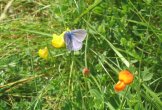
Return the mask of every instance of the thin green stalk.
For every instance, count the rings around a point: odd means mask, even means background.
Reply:
[[[88,37],[87,35],[86,41],[85,50],[85,54],[84,58],[85,62],[85,67],[89,68],[88,67],[87,62],[87,54],[88,42]]]
[[[122,100],[120,106],[120,110],[122,110],[124,106],[126,99],[124,102],[124,100],[126,97],[126,95],[128,91],[129,87],[126,89],[126,91],[123,97],[122,96]]]
[[[77,24],[81,18],[82,17],[85,15],[98,5],[103,1],[101,0],[95,0],[93,4],[88,7],[82,14],[81,12],[81,15],[74,20],[74,24]]]

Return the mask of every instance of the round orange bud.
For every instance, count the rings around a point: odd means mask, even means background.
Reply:
[[[118,82],[114,87],[115,91],[119,92],[125,89],[126,85],[124,82],[120,81],[118,81]]]
[[[134,77],[132,73],[127,70],[123,70],[119,72],[119,80],[123,82],[127,85],[131,83],[132,83]]]
[[[85,76],[88,76],[90,74],[90,70],[89,69],[85,67],[82,72],[83,72],[84,77]]]

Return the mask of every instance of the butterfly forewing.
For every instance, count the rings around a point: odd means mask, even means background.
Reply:
[[[71,33],[75,36],[76,40],[79,40],[77,41],[81,42],[85,39],[87,32],[86,34],[86,30],[82,29],[78,29],[76,30],[72,30]]]

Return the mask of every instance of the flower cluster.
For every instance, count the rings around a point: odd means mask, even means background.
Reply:
[[[133,81],[134,76],[133,75],[130,71],[126,70],[123,70],[119,72],[119,80],[115,86],[114,88],[116,92],[117,91],[118,92],[124,90],[126,86],[127,85],[131,84]]]
[[[53,38],[51,43],[53,47],[57,48],[61,48],[65,47],[64,35],[66,31],[70,30],[67,28],[67,30],[63,32],[61,33],[63,34],[57,35],[58,34],[53,34],[52,38],[53,36]],[[46,59],[48,59],[48,48],[46,47],[43,49],[39,49],[38,54],[41,58]]]

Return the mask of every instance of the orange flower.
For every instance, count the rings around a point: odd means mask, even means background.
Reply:
[[[90,70],[89,69],[85,67],[83,70],[83,74],[84,76],[88,76],[90,74]]]
[[[124,82],[127,86],[128,85],[131,83],[132,83],[133,79],[134,78],[132,73],[131,73],[127,70],[121,70],[123,71],[119,72],[119,80]]]
[[[119,92],[120,91],[124,90],[126,86],[127,85],[128,85],[133,82],[133,78],[134,78],[133,74],[127,70],[123,70],[119,72],[119,79],[118,83],[114,86],[115,91]]]
[[[114,89],[116,89],[114,90],[118,92],[124,90],[126,86],[127,85],[123,82],[121,81],[117,81],[119,82],[115,85]]]

